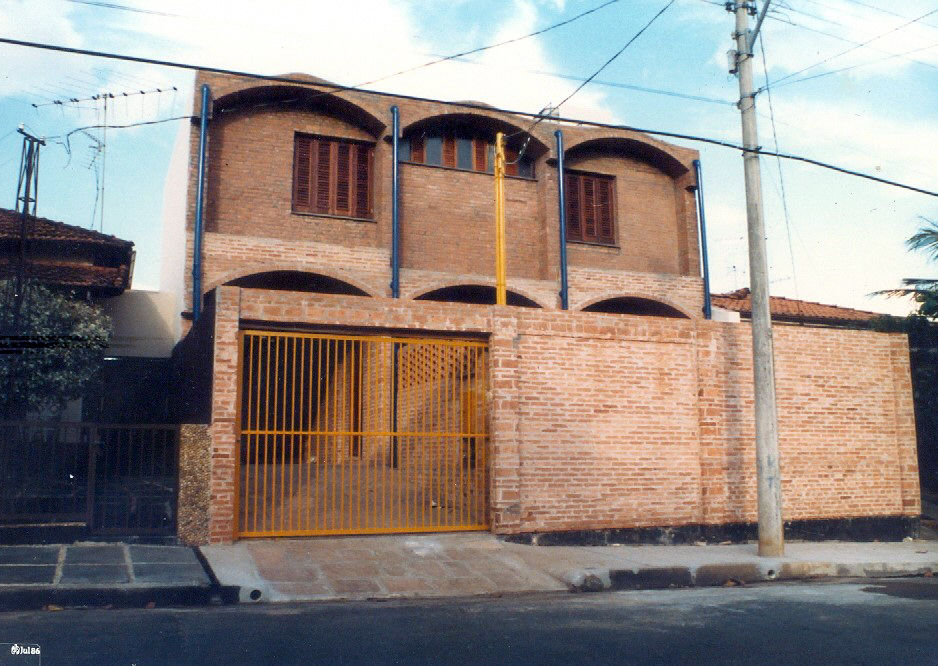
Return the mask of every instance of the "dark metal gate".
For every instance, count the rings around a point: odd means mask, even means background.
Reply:
[[[174,535],[176,527],[176,502],[178,479],[178,425],[121,425],[81,423],[0,422],[0,525],[47,525],[67,523],[84,524],[92,535]]]

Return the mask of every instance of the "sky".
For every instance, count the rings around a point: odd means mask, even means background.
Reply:
[[[246,0],[0,0],[0,36],[67,46],[269,74],[304,72],[346,85],[358,85],[443,56],[528,34],[604,4],[604,0],[275,0],[262,3]],[[756,86],[770,88],[756,97],[760,140],[764,149],[796,154],[936,191],[934,159],[938,134],[938,0],[774,0],[766,19],[754,63]],[[191,113],[193,73],[189,71],[0,45],[0,206],[13,208],[21,146],[18,125],[48,139],[41,155],[38,215],[132,239],[137,247],[134,288],[159,288],[163,194],[175,139],[189,128],[186,120],[167,120]],[[938,198],[789,161],[762,158],[762,172],[772,294],[902,315],[912,308],[908,301],[869,296],[873,291],[898,286],[902,277],[938,277],[938,265],[906,250],[904,242],[926,219],[938,219]],[[561,115],[739,142],[738,83],[726,66],[734,19],[716,0],[678,0],[591,83],[562,106]],[[535,112],[566,97],[667,4],[666,0],[618,0],[581,19],[538,36],[380,81],[372,89],[450,100],[477,100],[509,109]],[[701,151],[713,292],[728,291],[749,285],[742,161],[739,151],[677,140],[673,142]],[[107,128],[79,129],[104,124],[103,102],[89,98],[108,91]]]

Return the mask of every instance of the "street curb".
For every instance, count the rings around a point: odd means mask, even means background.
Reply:
[[[0,612],[38,610],[52,606],[58,609],[81,607],[146,607],[151,603],[158,607],[175,606],[202,606],[220,602],[219,592],[212,586],[162,586],[104,587],[70,587],[46,585],[9,585],[0,590]]]
[[[832,578],[879,578],[924,576],[938,572],[938,563],[890,563],[882,562],[848,563],[767,560],[759,563],[745,562],[700,565],[696,567],[679,566],[673,567],[649,567],[616,569],[586,568],[568,571],[560,578],[572,592],[595,592],[613,590],[632,590],[722,586],[755,583]]]

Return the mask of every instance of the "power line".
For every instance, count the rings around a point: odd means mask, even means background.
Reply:
[[[366,82],[357,85],[356,88],[376,83],[430,66],[458,58],[514,43],[542,34],[572,23],[577,20],[618,2],[620,0],[608,0],[602,4],[592,8],[563,21],[551,25],[528,34],[443,57],[418,65]]]
[[[801,315],[800,299],[797,275],[793,250],[791,225],[784,176],[780,158],[776,157],[782,205],[791,264],[792,278],[796,299],[799,299],[798,310]],[[779,145],[773,104],[763,34],[760,30],[758,37],[765,79],[765,86],[769,109],[774,148],[778,152]]]
[[[789,19],[776,16],[770,14],[767,18],[810,32],[831,38],[839,41],[857,46],[864,46],[869,49],[884,54],[893,55],[893,52],[872,46],[867,45],[833,33],[828,32],[799,23],[794,22]],[[902,56],[911,62],[933,69],[938,69],[938,65],[915,59]],[[710,0],[702,0],[706,2]]]
[[[933,14],[938,13],[938,9],[933,9],[918,17],[910,20],[885,32],[879,34],[866,41],[852,47],[799,70],[783,77],[775,82],[778,84],[799,74],[824,64],[867,45],[874,41],[905,28]]]
[[[111,53],[0,37],[0,43],[43,50],[175,68],[292,84],[316,90],[327,88],[335,92],[353,90],[350,86],[314,83],[307,80],[284,76],[266,75],[222,68]],[[683,133],[643,128],[633,126],[557,116],[549,118],[555,122],[576,125],[633,132],[718,146],[743,151],[742,145],[727,141]],[[802,162],[830,170],[931,196],[938,197],[937,192],[868,174],[807,157],[759,149],[750,149],[749,152]],[[495,107],[486,104],[467,102],[457,102],[403,94],[368,90],[359,92],[371,95],[422,102],[429,102],[451,107],[466,108],[489,112],[494,111],[517,116],[544,120],[543,114]],[[183,119],[190,116],[179,116],[161,121]],[[150,121],[145,124],[153,124],[158,121]]]
[[[627,49],[661,16],[673,5],[676,0],[669,0],[669,2],[661,9],[640,29],[614,54],[607,60],[592,74],[584,80],[569,94],[559,103],[552,107],[551,111],[555,112],[601,73],[607,67],[614,61]],[[546,116],[540,115],[534,122],[525,132],[529,134],[543,119]]]

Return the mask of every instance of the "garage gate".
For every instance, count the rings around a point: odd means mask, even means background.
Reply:
[[[240,537],[355,534],[478,530],[487,529],[487,434],[485,404],[488,353],[485,341],[247,330],[241,332],[240,376],[238,529]]]

